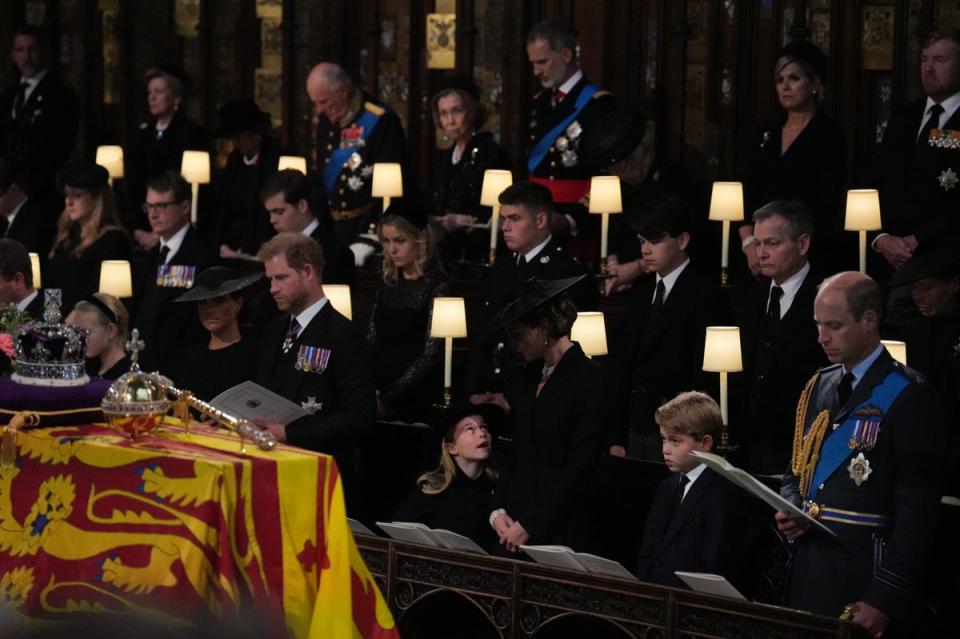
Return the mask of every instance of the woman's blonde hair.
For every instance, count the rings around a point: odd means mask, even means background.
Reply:
[[[94,293],[91,297],[96,299],[110,310],[116,319],[109,317],[95,303],[88,300],[79,300],[74,307],[74,311],[91,313],[95,316],[99,324],[105,328],[112,324],[117,325],[117,339],[123,342],[127,341],[129,326],[129,314],[126,308],[120,300],[112,295],[104,293]]]
[[[451,428],[445,434],[440,444],[441,448],[440,463],[436,469],[422,474],[417,480],[417,485],[423,493],[431,495],[441,493],[449,487],[456,475],[456,463],[448,450],[448,444],[455,443],[457,434],[457,426],[465,419],[472,416],[483,416],[478,414],[471,413],[465,415]],[[500,477],[493,458],[487,460],[483,473],[492,481],[496,481]]]
[[[380,235],[382,240],[382,228],[386,225],[394,226],[408,241],[416,242],[419,250],[419,255],[414,265],[418,277],[422,277],[434,256],[435,248],[432,232],[428,224],[423,230],[419,229],[406,218],[399,215],[389,214],[383,217],[380,226]],[[399,276],[397,268],[390,259],[385,256],[383,260],[383,279],[386,284],[393,286],[397,284]]]
[[[112,230],[124,230],[120,224],[113,192],[111,187],[107,186],[98,190],[84,189],[79,189],[92,195],[95,199],[94,209],[87,218],[79,222],[80,229],[79,242],[76,246],[70,247],[68,255],[72,257],[78,257],[91,245],[105,233]],[[56,238],[48,257],[53,257],[59,250],[66,249],[70,236],[71,219],[65,206],[58,220]]]

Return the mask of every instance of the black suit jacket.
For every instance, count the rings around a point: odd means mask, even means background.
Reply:
[[[653,319],[651,309],[656,286],[656,276],[646,277],[638,283],[628,302],[627,313],[619,348],[615,352],[618,375],[618,422],[620,426],[615,442],[626,446],[629,427],[641,433],[657,432],[654,413],[660,405],[684,391],[705,389],[713,381],[701,370],[706,326],[710,324],[717,307],[717,288],[709,283],[690,262],[680,274],[665,301],[661,312]]]
[[[909,105],[891,115],[886,128],[877,159],[876,180],[880,195],[884,231],[899,236],[914,234],[921,245],[945,234],[960,232],[960,220],[956,213],[960,208],[960,185],[949,188],[940,182],[940,176],[949,169],[960,175],[960,148],[939,148],[917,142],[917,135],[924,119],[925,102]],[[960,109],[941,128],[955,131],[960,129]]]
[[[51,204],[50,200],[41,196],[30,196],[23,204],[12,224],[8,228],[4,237],[18,241],[26,247],[29,252],[37,252],[43,261],[47,258],[55,236],[58,216],[62,208],[62,200],[59,207]]]
[[[51,70],[37,85],[16,118],[12,114],[12,109],[19,87],[19,82],[0,93],[0,155],[28,169],[24,173],[29,176],[29,191],[36,194],[53,191],[56,171],[69,159],[75,145],[79,119],[79,108],[76,94],[58,81]]]
[[[162,287],[157,284],[158,259],[160,246],[158,243],[147,255],[146,267],[138,276],[134,299],[133,326],[139,329],[141,338],[145,341],[146,347],[141,356],[141,362],[145,369],[166,371],[172,362],[187,346],[204,341],[210,336],[200,323],[196,303],[180,303],[173,301],[186,292],[188,288],[175,286]],[[214,258],[209,248],[200,238],[198,233],[191,226],[178,250],[169,260],[168,265],[182,265],[195,267],[194,278],[214,262]]]
[[[922,592],[930,545],[935,531],[941,485],[943,438],[943,423],[939,405],[928,386],[915,373],[896,362],[884,351],[866,372],[846,402],[833,413],[832,423],[842,423],[851,411],[867,399],[875,387],[891,373],[905,375],[911,380],[883,417],[874,449],[864,452],[872,472],[860,487],[853,483],[845,462],[826,479],[815,498],[819,506],[888,516],[888,526],[872,527],[824,522],[838,536],[834,540],[812,529],[797,542],[785,601],[788,606],[830,616],[839,615],[846,604],[862,600],[892,617],[895,628],[900,623],[910,624],[909,612]],[[812,392],[804,427],[808,431],[819,411],[832,409],[837,401],[836,389],[844,371],[838,364],[820,371],[820,376]],[[783,496],[800,505],[799,479],[788,470],[781,489]],[[859,452],[851,449],[851,458]]]
[[[374,424],[376,417],[376,394],[372,370],[372,356],[363,334],[352,322],[341,315],[327,302],[307,326],[303,328],[294,345],[285,355],[281,350],[290,323],[290,316],[285,314],[272,321],[265,330],[260,344],[257,379],[258,383],[296,403],[308,402],[311,398],[321,406],[315,414],[301,418],[287,425],[286,437],[289,444],[334,455],[342,473],[348,473],[353,467],[352,448]],[[327,368],[321,372],[304,372],[295,368],[300,346],[309,346],[331,350]]]
[[[755,285],[746,303],[741,336],[744,368],[746,407],[745,416],[741,423],[739,442],[743,447],[747,468],[753,472],[778,475],[783,472],[790,457],[796,403],[807,381],[816,370],[828,362],[818,342],[818,332],[813,317],[813,303],[821,278],[812,268],[804,279],[789,309],[774,330],[767,332],[764,323],[771,282],[768,278]]]
[[[324,283],[353,285],[355,280],[355,261],[353,252],[336,238],[330,221],[322,218],[319,224],[310,237],[317,241],[321,246],[325,263],[323,271],[323,279]]]
[[[709,468],[705,468],[690,488],[672,517],[670,511],[679,487],[680,475],[676,474],[660,483],[647,518],[638,562],[637,575],[639,579],[685,589],[686,584],[675,575],[673,571],[702,572],[719,574],[731,581],[735,578],[740,521],[736,496],[733,486]]]
[[[494,508],[504,508],[509,516],[521,523],[530,536],[529,544],[563,544],[580,551],[597,542],[592,524],[597,520],[591,513],[589,490],[602,452],[606,449],[608,428],[611,418],[610,381],[606,370],[585,356],[575,343],[563,356],[537,396],[536,391],[544,363],[540,360],[530,363],[517,383],[506,389],[506,397],[511,407],[514,436],[511,464],[498,483],[494,499]]]
[[[43,289],[37,289],[37,295],[28,305],[24,311],[28,313],[31,320],[36,320],[43,321],[44,303],[44,293]],[[67,315],[64,312],[64,317]]]

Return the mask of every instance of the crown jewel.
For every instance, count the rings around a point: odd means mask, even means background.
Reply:
[[[14,363],[15,371],[11,377],[13,381],[23,384],[46,386],[79,386],[90,382],[85,370],[85,352],[87,333],[85,329],[61,323],[60,305],[62,297],[60,289],[44,289],[44,321],[40,323],[31,323],[17,330],[15,336],[16,359]]]

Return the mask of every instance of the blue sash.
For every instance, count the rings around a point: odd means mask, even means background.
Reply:
[[[330,160],[324,168],[322,176],[328,197],[333,193],[336,186],[336,182],[342,170],[344,164],[354,152],[358,152],[358,148],[337,148],[330,154]],[[365,108],[363,114],[353,125],[362,127],[363,131],[361,138],[365,142],[373,129],[379,120],[379,116]]]
[[[805,500],[814,500],[821,484],[849,457],[852,451],[849,444],[858,420],[857,411],[867,407],[878,409],[884,416],[902,391],[909,385],[910,381],[902,372],[895,370],[889,373],[883,381],[875,387],[869,397],[850,411],[842,425],[825,439],[821,448],[820,458],[813,475],[809,490],[810,494],[805,496]]]
[[[599,89],[596,85],[586,84],[581,91],[576,100],[573,112],[539,140],[532,150],[527,162],[528,172],[533,173],[543,160],[550,148],[565,129],[581,112]]]

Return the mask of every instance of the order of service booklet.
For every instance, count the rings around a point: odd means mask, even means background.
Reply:
[[[246,381],[223,392],[209,402],[212,406],[225,413],[253,422],[276,422],[286,425],[300,418],[312,414],[309,410],[251,381]]]

